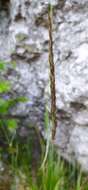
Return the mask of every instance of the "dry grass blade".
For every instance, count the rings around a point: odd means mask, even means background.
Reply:
[[[48,22],[49,30],[49,61],[50,77],[50,83],[51,99],[51,119],[53,127],[52,128],[52,140],[54,140],[56,132],[57,123],[56,116],[56,96],[55,81],[55,73],[54,60],[53,49],[53,45],[52,30],[52,5],[50,4],[48,8],[48,20],[49,24]]]

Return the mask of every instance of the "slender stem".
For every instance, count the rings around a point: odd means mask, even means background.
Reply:
[[[52,6],[53,5],[49,4],[48,13],[48,20],[49,24],[48,22],[49,28],[49,61],[50,77],[50,83],[51,99],[51,119],[53,127],[52,128],[52,140],[54,140],[56,132],[57,123],[56,114],[56,96],[55,81],[55,72],[54,61],[53,48],[53,44],[52,29]]]
[[[10,141],[9,143],[9,138],[8,133],[5,127],[5,122],[6,121],[2,120],[3,126],[1,124],[1,128],[6,140],[9,146]]]

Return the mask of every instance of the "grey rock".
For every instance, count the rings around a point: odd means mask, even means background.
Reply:
[[[80,1],[82,0],[52,0],[53,10],[54,10],[53,23],[54,21],[53,29],[54,51],[54,58],[56,73],[56,83],[57,105],[57,111],[58,123],[56,137],[55,142],[61,155],[65,158],[71,162],[77,161],[81,165],[83,169],[88,171],[88,148],[87,150],[88,142],[88,0]],[[7,61],[16,61],[17,64],[16,69],[16,73],[7,76],[13,85],[13,92],[12,92],[14,96],[26,95],[28,98],[28,102],[17,105],[11,112],[14,115],[26,117],[23,123],[23,130],[25,125],[33,124],[39,126],[40,128],[44,126],[44,120],[45,104],[50,108],[49,76],[48,59],[48,28],[47,11],[48,1],[38,0],[12,0],[10,1],[8,0],[8,6],[2,3],[0,5],[0,59],[3,59]]]

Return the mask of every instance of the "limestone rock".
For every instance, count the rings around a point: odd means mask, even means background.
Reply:
[[[54,51],[54,57],[56,72],[56,81],[57,103],[57,109],[58,123],[57,132],[56,136],[55,143],[58,147],[60,154],[70,161],[74,162],[76,160],[81,164],[82,168],[88,170],[88,148],[87,150],[88,142],[88,91],[88,24],[88,0],[52,0],[53,9],[54,13],[53,22],[54,22],[53,29]],[[48,27],[47,12],[48,0],[7,0],[5,4],[2,0],[0,4],[0,59],[3,59],[7,61],[11,61],[15,60],[17,64],[16,70],[17,74],[9,75],[8,78],[12,82],[13,86],[13,93],[18,96],[20,94],[28,97],[29,101],[25,104],[21,104],[12,110],[14,115],[21,115],[26,117],[24,123],[28,125],[31,123],[35,125],[37,124],[41,127],[44,123],[44,117],[45,105],[50,103],[49,83],[48,58]]]

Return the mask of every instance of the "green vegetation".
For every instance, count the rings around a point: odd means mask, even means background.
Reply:
[[[9,148],[10,150],[13,145],[14,140],[16,137],[16,131],[17,127],[18,119],[13,119],[15,118],[10,116],[12,115],[9,114],[12,107],[16,105],[16,104],[20,102],[24,102],[27,101],[27,98],[23,97],[17,97],[15,98],[11,96],[10,91],[11,93],[11,87],[12,89],[10,81],[5,78],[6,74],[7,75],[9,68],[14,69],[14,65],[16,64],[12,63],[6,63],[2,61],[0,61],[0,138],[1,146],[2,144],[1,150],[3,150],[2,147],[6,145],[8,146],[8,150]]]
[[[39,167],[35,170],[35,168],[33,168],[29,167],[29,163],[32,164],[32,162],[29,162],[30,158],[30,154],[28,157],[28,153],[29,149],[26,153],[26,158],[24,154],[23,153],[22,163],[20,160],[20,167],[17,168],[16,171],[14,179],[14,183],[12,185],[12,190],[14,186],[14,189],[16,190],[16,188],[21,190],[88,190],[88,187],[87,176],[81,173],[80,170],[76,170],[78,169],[74,167],[70,165],[69,165],[57,155],[55,150],[53,146],[50,146],[50,148],[48,154],[47,160],[43,168]],[[18,179],[17,181],[15,180]],[[29,169],[31,168],[31,170]]]
[[[28,100],[24,97],[12,98],[10,95],[11,86],[10,82],[4,79],[3,76],[7,71],[8,69],[8,64],[1,62],[0,63],[0,72],[1,76],[0,85],[0,138],[3,142],[0,147],[0,157],[2,162],[2,159],[6,166],[7,164],[8,166],[8,170],[5,170],[5,174],[6,172],[8,177],[9,173],[8,175],[9,171],[12,178],[7,180],[7,184],[2,188],[3,182],[0,181],[0,187],[1,189],[6,190],[42,190],[88,190],[88,183],[87,181],[88,177],[82,173],[81,173],[80,169],[77,169],[77,167],[72,166],[67,163],[57,155],[56,150],[56,149],[52,143],[52,128],[50,120],[49,119],[48,112],[46,109],[45,118],[45,129],[47,136],[46,141],[41,137],[40,132],[35,130],[36,128],[32,127],[32,125],[30,129],[34,130],[34,136],[33,134],[28,136],[26,140],[24,140],[20,139],[19,135],[17,132],[18,120],[13,118],[9,118],[9,112],[10,108],[20,101],[21,102]],[[36,135],[37,137],[37,143],[38,155],[34,158],[33,154],[34,156],[36,149],[34,145],[35,137]],[[2,170],[0,175],[3,175]]]

